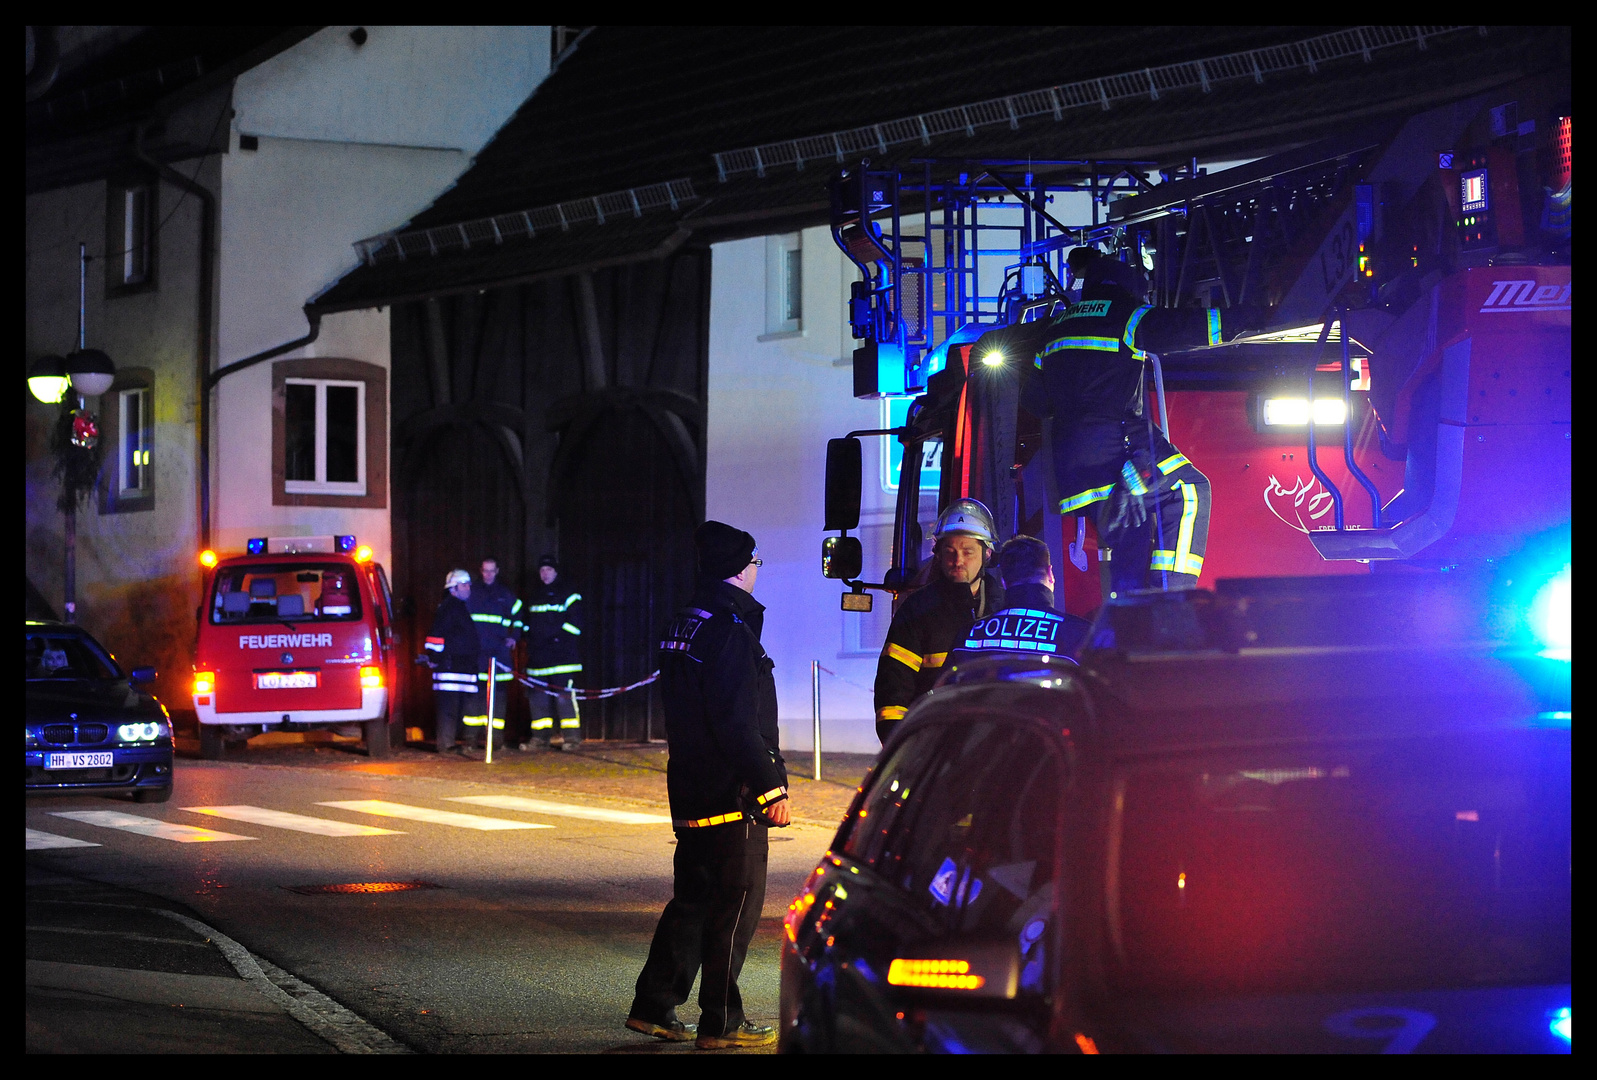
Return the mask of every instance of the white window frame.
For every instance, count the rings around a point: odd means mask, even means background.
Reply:
[[[149,200],[153,192],[149,185],[140,184],[127,186],[122,189],[123,201],[122,215],[123,235],[120,280],[121,285],[143,285],[149,280],[150,258]]]
[[[147,495],[152,491],[151,448],[153,425],[150,411],[153,391],[148,387],[134,387],[117,391],[117,428],[118,444],[117,449],[118,497],[135,497]],[[129,418],[129,403],[137,400],[139,423],[133,425]],[[127,452],[131,439],[135,462],[130,470]]]
[[[759,340],[798,335],[803,333],[803,263],[802,232],[766,236],[766,277],[765,332]]]
[[[295,385],[308,385],[316,387],[315,410],[315,481],[291,480],[286,477],[286,459],[284,463],[284,491],[289,494],[323,494],[364,496],[367,492],[366,431],[366,383],[361,380],[302,378],[286,378],[285,387]],[[357,482],[331,482],[327,481],[327,387],[357,387],[356,420]],[[285,425],[287,420],[285,399]]]

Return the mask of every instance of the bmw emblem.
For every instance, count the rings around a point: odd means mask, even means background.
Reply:
[[[291,653],[286,653],[281,654],[281,663],[286,665],[291,664],[295,661]]]

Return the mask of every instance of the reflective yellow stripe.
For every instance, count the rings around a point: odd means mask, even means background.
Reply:
[[[884,706],[877,711],[877,721],[894,721],[903,719],[907,711],[907,707],[897,706]]]
[[[1157,467],[1162,473],[1167,475],[1184,465],[1190,464],[1189,460],[1182,454],[1178,452],[1158,463]]]
[[[579,718],[562,718],[560,725],[561,729],[575,729],[581,726]]]
[[[923,667],[928,669],[939,668],[945,663],[948,653],[935,653],[926,655],[923,660]]]
[[[580,635],[581,631],[579,628],[568,622],[569,623],[563,623],[561,629],[573,635]]]
[[[1203,557],[1188,553],[1185,557],[1184,565],[1177,567],[1178,572],[1186,573],[1197,576],[1201,574],[1204,561]]]
[[[1135,332],[1140,322],[1153,308],[1149,305],[1145,305],[1136,309],[1128,320],[1125,332],[1122,339],[1127,348],[1138,358],[1142,358],[1146,354],[1135,343],[1134,338]]]
[[[1155,571],[1175,571],[1175,552],[1170,550],[1155,550],[1151,559],[1150,568]]]
[[[884,656],[897,660],[914,671],[919,672],[923,663],[923,658],[892,642],[888,642],[884,650]]]
[[[502,622],[500,616],[489,614],[472,614],[471,617],[474,622],[489,622],[497,624]]]
[[[573,593],[559,606],[559,610],[563,611],[568,610],[571,605],[581,600],[581,594]]]
[[[1065,499],[1061,500],[1059,510],[1061,514],[1070,513],[1099,501],[1105,499],[1113,488],[1113,484],[1091,489]]]
[[[536,678],[563,673],[573,673],[580,672],[584,669],[580,663],[557,665],[545,668],[528,668],[528,674]]]
[[[733,812],[704,818],[688,820],[682,819],[674,819],[672,823],[675,828],[697,828],[713,826],[731,822],[736,822],[744,820],[744,815],[740,812]]]
[[[1114,337],[1098,336],[1065,336],[1048,343],[1039,355],[1044,357],[1063,350],[1076,349],[1095,351],[1119,352],[1121,342]]]
[[[757,796],[757,802],[762,806],[774,800],[787,794],[787,789],[784,787],[777,787],[761,795]]]
[[[473,717],[462,717],[462,723],[467,726],[485,726],[487,718],[484,716],[475,716]],[[503,730],[505,725],[504,719],[495,718],[493,722],[493,728],[496,730]]]
[[[1217,309],[1209,308],[1207,313],[1208,345],[1219,345],[1222,341],[1221,330],[1221,312]]]
[[[1179,481],[1176,486],[1181,491],[1183,499],[1183,512],[1175,552],[1175,569],[1179,572],[1190,572],[1184,568],[1189,565],[1194,527],[1198,509],[1198,494],[1195,485]]]
[[[534,730],[545,730],[552,729],[554,725],[554,718],[550,717],[543,717],[532,720],[531,727]]]

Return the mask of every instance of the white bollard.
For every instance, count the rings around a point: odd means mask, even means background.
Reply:
[[[821,778],[821,708],[820,701],[819,664],[818,660],[812,660],[812,745],[813,749],[812,778],[818,782]]]

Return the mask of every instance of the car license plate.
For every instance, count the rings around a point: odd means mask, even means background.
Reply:
[[[257,689],[316,688],[318,684],[318,673],[309,671],[297,672],[272,672],[255,674],[255,684]]]
[[[47,755],[46,769],[69,769],[111,767],[113,763],[113,754],[109,752],[99,752],[95,753],[52,753]]]

